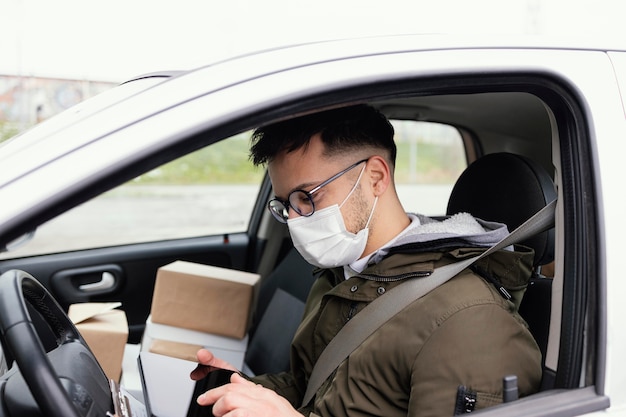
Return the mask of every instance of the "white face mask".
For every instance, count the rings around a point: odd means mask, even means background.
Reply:
[[[329,268],[347,265],[359,259],[365,248],[368,238],[369,226],[378,198],[376,197],[365,228],[355,234],[347,230],[340,209],[357,187],[364,171],[364,167],[352,190],[340,205],[336,204],[318,211],[307,217],[303,216],[287,220],[287,222],[294,246],[307,262],[321,268]]]

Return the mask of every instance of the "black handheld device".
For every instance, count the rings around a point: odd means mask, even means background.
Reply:
[[[196,381],[194,390],[186,417],[213,417],[212,406],[201,406],[196,402],[196,398],[203,393],[213,388],[229,383],[231,376],[235,371],[215,367],[206,365],[199,365],[196,369],[201,368],[206,374],[203,378]]]

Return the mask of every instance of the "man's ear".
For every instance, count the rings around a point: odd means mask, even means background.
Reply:
[[[370,183],[375,196],[381,196],[387,189],[391,181],[391,171],[389,165],[383,157],[379,156],[372,156],[368,161],[367,168],[368,170]]]

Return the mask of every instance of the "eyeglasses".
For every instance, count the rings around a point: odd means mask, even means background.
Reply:
[[[306,217],[311,216],[315,211],[315,205],[312,196],[323,187],[335,180],[362,163],[367,162],[369,158],[359,161],[329,178],[318,185],[308,192],[300,189],[292,191],[288,196],[286,201],[275,198],[268,202],[268,208],[276,220],[282,223],[287,223],[289,216],[289,208],[292,208],[298,215]]]

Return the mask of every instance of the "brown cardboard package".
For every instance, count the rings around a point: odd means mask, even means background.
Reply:
[[[197,361],[196,353],[201,348],[209,349],[215,356],[228,362],[239,369],[243,369],[245,355],[249,339],[248,335],[241,339],[217,335],[153,322],[150,315],[146,321],[146,325],[141,342],[141,351],[147,351],[181,359]]]
[[[124,311],[116,309],[122,303],[82,303],[71,305],[67,314],[85,340],[108,377],[119,383],[121,375],[124,349],[128,339],[128,325],[126,316]]]
[[[224,336],[242,339],[247,333],[256,297],[259,275],[241,271],[182,261],[177,261],[159,268],[157,274],[151,309],[152,322]]]
[[[150,352],[190,361],[197,361],[197,357],[196,354],[203,346],[179,342],[160,340],[153,340],[149,349]]]

